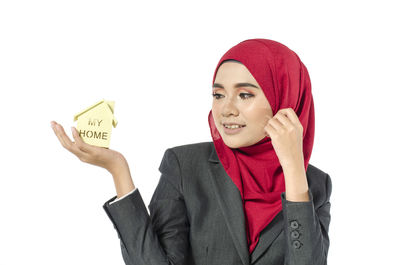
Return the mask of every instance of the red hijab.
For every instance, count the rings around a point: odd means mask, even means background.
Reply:
[[[227,51],[219,61],[215,70],[212,83],[214,83],[217,71],[222,62],[228,59],[234,59],[245,65],[261,87],[271,106],[274,115],[282,108],[292,108],[298,116],[303,128],[303,152],[306,171],[312,150],[314,137],[314,109],[310,78],[307,69],[296,53],[281,43],[266,39],[249,39],[239,43]],[[271,138],[267,136],[253,145],[245,147],[230,149],[223,141],[215,125],[211,110],[208,116],[209,125],[215,148],[219,158],[225,170],[239,190],[241,194],[244,212],[245,211],[247,240],[250,254],[254,250],[258,242],[260,233],[282,209],[281,193],[285,191],[285,183],[283,171],[272,145]]]

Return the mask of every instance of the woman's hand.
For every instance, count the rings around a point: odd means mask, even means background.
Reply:
[[[303,127],[296,114],[292,108],[288,108],[284,109],[281,109],[269,120],[264,128],[269,135],[274,149],[282,167],[284,173],[286,190],[286,199],[290,201],[309,201],[307,179],[305,170],[303,150]]]
[[[288,165],[296,161],[300,160],[304,160],[303,153],[303,127],[296,114],[292,108],[288,108],[284,109],[281,109],[269,120],[267,124],[264,128],[271,138],[272,144],[282,166]]]
[[[125,165],[126,161],[122,154],[116,151],[109,149],[101,147],[90,145],[83,141],[75,127],[71,127],[73,137],[76,142],[72,142],[65,132],[62,126],[54,121],[52,121],[51,125],[55,133],[63,147],[75,155],[83,162],[102,167],[108,170],[112,175],[116,174],[120,166],[121,165]]]

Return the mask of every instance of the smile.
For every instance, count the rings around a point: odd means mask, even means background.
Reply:
[[[245,125],[241,126],[237,125],[234,125],[227,127],[227,125],[224,125],[224,130],[225,134],[229,135],[233,135],[238,133],[244,129],[242,128],[246,126]]]
[[[225,128],[233,129],[238,128],[244,127],[246,125],[224,125]]]

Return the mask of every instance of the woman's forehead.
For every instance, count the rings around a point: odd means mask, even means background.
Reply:
[[[248,69],[244,65],[240,63],[240,64],[233,62],[226,62],[228,63],[221,64],[217,72],[216,77],[214,83],[217,83],[222,81],[223,80],[226,82],[230,81],[235,82],[256,82],[255,78],[253,76]]]

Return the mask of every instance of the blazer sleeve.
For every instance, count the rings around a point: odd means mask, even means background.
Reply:
[[[173,150],[169,148],[165,152],[159,168],[161,175],[157,186],[149,204],[150,216],[147,211],[146,207],[141,196],[139,188],[124,198],[110,205],[109,202],[115,199],[116,196],[104,203],[103,207],[114,226],[120,239],[121,252],[126,265],[167,265],[169,264],[180,265],[186,264],[190,250],[189,235],[189,226],[184,199],[182,193],[180,165],[176,156]]]
[[[129,196],[129,195],[137,190],[137,188],[136,186],[133,190],[119,198],[115,198],[113,201],[109,201],[109,203],[110,205],[120,200],[121,200],[126,197]]]
[[[331,217],[330,214],[330,206],[331,208],[330,198],[332,190],[332,185],[330,176],[326,173],[326,181],[325,185],[326,195],[321,206],[316,209],[314,208],[313,195],[309,188],[309,193],[310,201],[306,202],[297,202],[287,201],[285,197],[285,191],[281,194],[283,210],[284,224],[284,230],[286,241],[285,265],[307,265],[311,264],[316,265],[326,265],[329,246],[330,243],[328,234]]]

